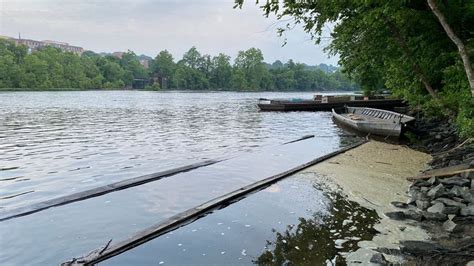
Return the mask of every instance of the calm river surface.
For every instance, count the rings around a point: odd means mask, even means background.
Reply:
[[[344,146],[343,133],[332,121],[329,112],[297,112],[285,113],[259,112],[256,104],[258,98],[311,98],[314,93],[154,92],[126,91],[85,91],[79,92],[0,92],[0,211],[24,206],[129,178],[173,168],[203,160],[232,157],[227,161],[136,187],[80,202],[54,208],[30,215],[0,222],[0,265],[52,265],[95,248],[112,238],[119,240],[173,215],[237,188],[291,168]],[[317,191],[313,193],[306,192],[301,195],[313,194],[307,199],[318,198],[310,207],[320,214],[329,213],[327,200],[323,194]],[[287,145],[282,144],[308,134],[316,135],[314,139]],[[282,185],[282,192],[295,185],[289,180],[288,186]],[[264,240],[258,247],[266,246]],[[293,206],[290,200],[286,208]],[[306,201],[300,196],[299,201]],[[266,200],[267,204],[274,200]]]

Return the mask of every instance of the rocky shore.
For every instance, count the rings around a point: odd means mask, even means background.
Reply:
[[[326,184],[333,183],[336,191],[367,208],[375,210],[380,218],[379,223],[373,227],[379,233],[370,241],[361,241],[357,244],[359,249],[345,255],[345,262],[350,265],[380,265],[393,264],[416,265],[474,265],[474,171],[474,140],[459,138],[455,128],[448,123],[441,121],[432,121],[418,120],[408,135],[410,139],[408,143],[396,145],[377,141],[373,141],[305,170],[316,175],[317,179]]]
[[[428,232],[430,236],[429,241],[400,241],[400,251],[408,261],[417,264],[465,265],[470,262],[474,261],[474,162],[474,147],[472,139],[459,139],[454,128],[447,123],[439,121],[422,121],[416,127],[415,133],[420,141],[411,142],[412,147],[432,154],[432,159],[428,164],[428,168],[421,174],[413,178],[413,182],[408,189],[409,198],[407,202],[392,202],[392,204],[400,210],[385,213],[389,218],[396,220],[410,220]]]

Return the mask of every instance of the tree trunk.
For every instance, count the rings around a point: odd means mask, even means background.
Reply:
[[[458,50],[463,62],[465,71],[468,78],[472,96],[474,96],[474,74],[467,49],[461,39],[456,35],[447,22],[444,16],[438,8],[436,0],[427,0],[428,4],[432,11],[439,21],[446,33],[453,42],[457,46]]]
[[[407,44],[405,40],[394,23],[384,14],[381,15],[384,17],[393,36],[396,40],[404,52],[409,58],[413,58],[412,63],[412,68],[415,73],[419,78],[428,92],[434,99],[438,99],[438,97],[436,93],[432,87],[428,79],[420,67],[415,60],[413,54]]]

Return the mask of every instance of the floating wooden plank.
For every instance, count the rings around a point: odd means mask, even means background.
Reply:
[[[128,179],[91,189],[65,196],[60,197],[26,206],[0,212],[0,221],[3,221],[17,217],[23,216],[44,210],[53,207],[67,204],[99,196],[120,190],[144,184],[177,174],[189,171],[216,163],[223,160],[208,160],[205,161],[180,167],[155,173]]]
[[[209,160],[172,169],[147,175],[132,178],[87,190],[69,195],[64,196],[45,201],[30,205],[9,210],[7,209],[0,212],[0,222],[14,218],[23,216],[44,210],[53,207],[63,205],[96,197],[113,192],[155,181],[160,179],[206,166],[226,160],[230,158],[223,158],[221,159]],[[307,135],[295,140],[282,144],[284,145],[308,139],[314,137],[314,135]]]
[[[235,202],[276,182],[303,169],[359,146],[368,141],[362,141],[347,147],[317,158],[311,161],[281,173],[264,179],[231,192],[222,196],[218,197],[196,207],[192,208],[173,216],[138,233],[120,242],[114,244],[108,243],[105,247],[101,247],[84,256],[62,263],[61,265],[93,265],[120,254],[137,246],[147,242],[159,236],[190,223],[202,217],[216,209],[221,208],[231,202]]]

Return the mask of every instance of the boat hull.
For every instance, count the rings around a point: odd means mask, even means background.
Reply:
[[[414,118],[393,112],[390,112],[378,109],[368,108],[357,108],[349,107],[347,108],[353,111],[348,113],[351,115],[353,114],[358,118],[356,119],[350,116],[347,113],[339,114],[333,108],[332,112],[334,121],[343,126],[355,130],[359,132],[383,136],[390,137],[399,137],[402,131],[404,124],[413,120]],[[363,113],[368,113],[367,115]],[[357,110],[357,113],[354,111]]]
[[[394,99],[382,99],[378,100],[364,100],[346,101],[327,103],[322,103],[314,101],[303,101],[299,102],[283,101],[272,101],[269,103],[259,103],[258,106],[261,111],[278,111],[282,112],[297,111],[331,111],[332,109],[336,109],[341,108],[347,105],[358,107],[368,107],[381,109],[388,110],[394,110],[395,107],[405,106],[405,104],[402,100]]]

